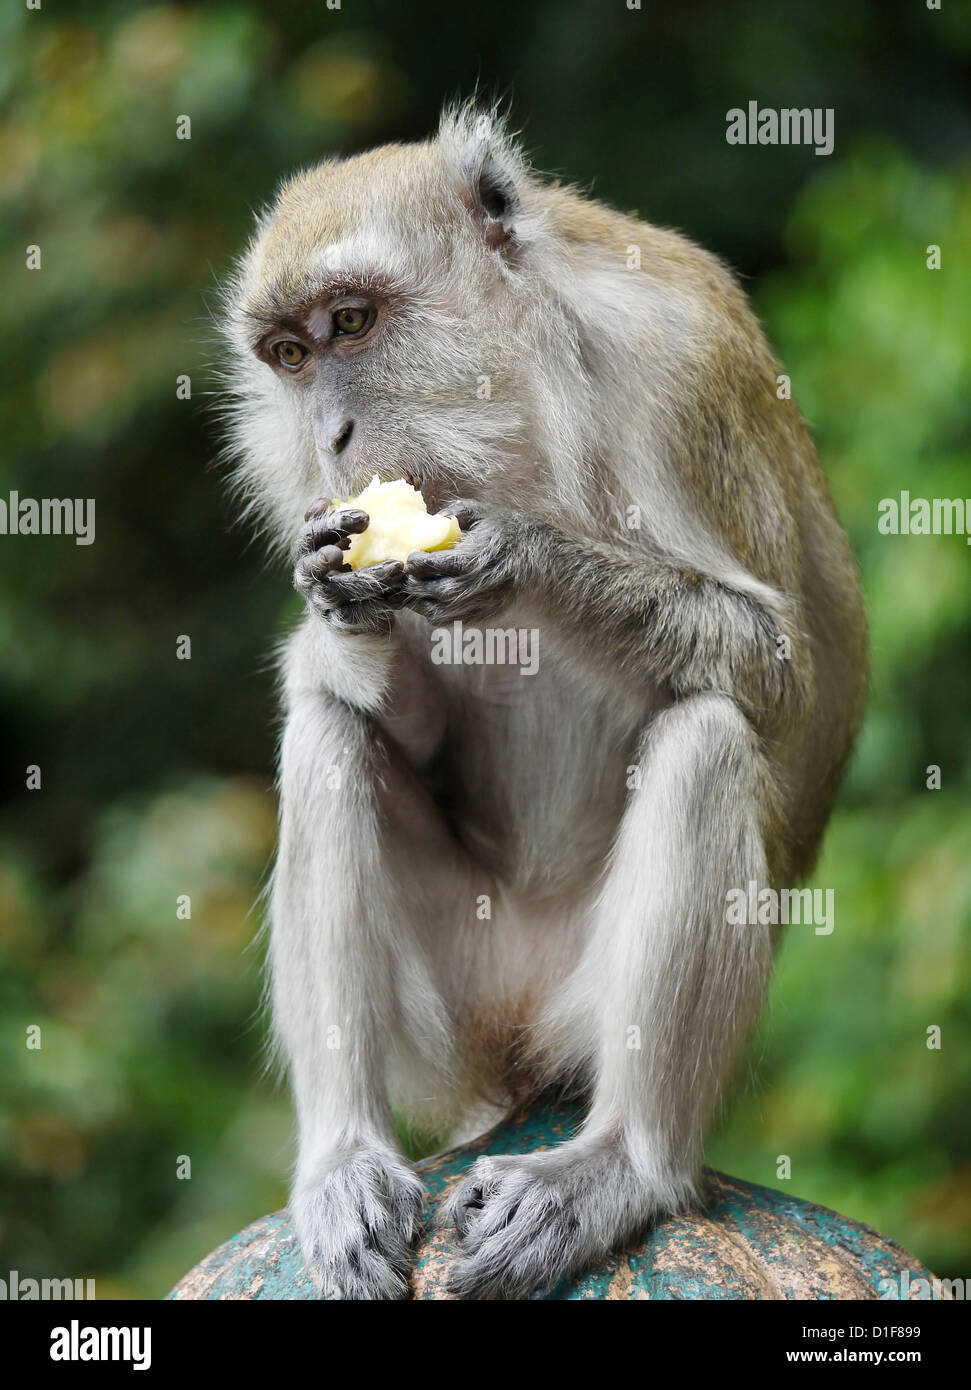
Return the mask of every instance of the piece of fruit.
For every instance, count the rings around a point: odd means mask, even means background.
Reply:
[[[455,517],[429,514],[422,494],[403,478],[382,484],[376,475],[361,494],[343,503],[335,501],[334,505],[360,508],[369,514],[369,524],[366,530],[350,537],[350,545],[344,553],[345,562],[356,570],[387,560],[405,561],[412,552],[449,549],[461,539],[461,531]]]

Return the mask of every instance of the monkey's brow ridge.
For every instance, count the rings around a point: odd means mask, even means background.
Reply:
[[[287,282],[279,286],[267,285],[241,306],[241,313],[245,318],[262,326],[293,325],[321,301],[343,295],[381,296],[386,299],[394,289],[388,278],[374,272],[341,270],[313,278],[288,277]]]

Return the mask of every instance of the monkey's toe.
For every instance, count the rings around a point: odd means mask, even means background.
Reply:
[[[479,1159],[459,1186],[451,1194],[444,1214],[453,1218],[460,1236],[460,1252],[449,1281],[449,1292],[462,1299],[524,1299],[550,1289],[643,1231],[660,1212],[684,1205],[673,1184],[659,1186],[634,1168],[622,1147],[608,1137],[598,1142],[572,1140],[554,1150],[522,1155],[487,1156]]]
[[[449,1291],[460,1299],[525,1299],[536,1291],[551,1287],[574,1268],[580,1255],[580,1222],[575,1212],[561,1201],[559,1195],[539,1179],[525,1184],[516,1183],[484,1200],[480,1210],[466,1226],[461,1255],[456,1262],[449,1283]]]
[[[464,1237],[467,1231],[471,1217],[474,1213],[482,1210],[484,1206],[484,1198],[481,1187],[475,1186],[470,1186],[456,1203],[454,1210],[454,1223],[456,1230],[460,1237]]]
[[[556,1186],[530,1170],[528,1162],[512,1156],[481,1158],[449,1199],[445,1213],[453,1220],[461,1239],[461,1254],[454,1267],[449,1282],[449,1292],[461,1299],[513,1299],[529,1297],[536,1289],[556,1283],[575,1262],[579,1248],[579,1218]]]

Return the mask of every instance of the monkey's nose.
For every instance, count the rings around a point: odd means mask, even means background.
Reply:
[[[346,448],[351,438],[355,423],[351,420],[346,420],[341,425],[331,442],[330,447],[331,452],[335,455],[341,454]]]

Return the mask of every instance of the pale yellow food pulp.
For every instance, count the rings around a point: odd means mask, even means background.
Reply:
[[[334,505],[360,508],[368,513],[369,525],[365,531],[350,538],[350,546],[344,553],[345,560],[354,571],[387,560],[405,561],[414,551],[432,551],[450,548],[461,539],[461,532],[456,518],[429,514],[422,494],[404,479],[383,483],[376,476],[360,495],[343,503],[335,501]]]

